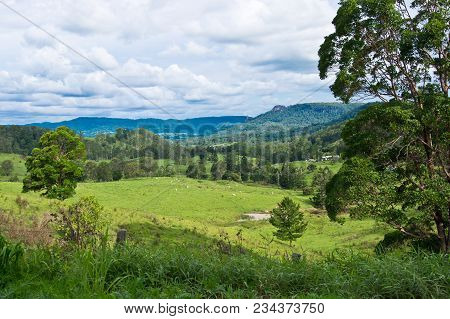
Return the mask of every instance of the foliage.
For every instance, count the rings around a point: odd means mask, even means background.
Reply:
[[[226,169],[225,164],[224,162],[218,160],[214,162],[213,163],[211,167],[211,175],[214,181],[215,180],[220,180],[222,179]]]
[[[105,182],[112,181],[113,179],[112,171],[111,170],[109,162],[103,161],[96,166],[96,168],[94,172],[95,180],[101,182]]]
[[[60,207],[57,213],[52,214],[53,219],[52,221],[58,234],[63,243],[76,246],[80,248],[84,248],[89,246],[93,246],[101,241],[105,234],[106,228],[106,220],[104,214],[104,209],[92,195],[88,197],[83,197],[75,203],[67,207]]]
[[[312,200],[313,206],[317,208],[321,208],[321,209],[325,208],[326,194],[326,185],[330,180],[333,174],[328,167],[323,168],[319,168],[316,172],[313,177],[312,186],[315,189],[315,193],[311,200]]]
[[[180,161],[187,156],[187,151],[178,144],[169,141],[143,128],[133,130],[117,129],[115,134],[100,134],[92,138],[86,138],[82,141],[86,144],[87,158],[91,160],[111,160],[115,158],[126,160],[131,160],[140,158],[144,158],[142,163],[142,168],[147,168],[151,161],[146,165],[145,161],[151,159],[171,159]]]
[[[241,175],[239,173],[230,171],[226,171],[224,175],[222,177],[223,180],[225,180],[237,182],[242,182]]]
[[[429,1],[417,0],[409,3],[399,0],[344,0],[334,20],[335,32],[327,36],[319,51],[319,70],[322,79],[328,76],[329,72],[337,69],[336,79],[331,88],[335,96],[346,102],[356,96],[370,96],[379,98],[384,103],[378,103],[363,111],[345,125],[342,136],[347,146],[346,155],[349,160],[328,187],[330,198],[327,205],[331,217],[335,218],[340,209],[349,208],[355,217],[371,216],[384,222],[410,237],[429,237],[436,234],[440,241],[442,251],[447,252],[450,246],[450,170],[450,138],[449,131],[450,115],[448,90],[449,80],[450,15],[448,0],[435,0]]]
[[[305,175],[303,169],[295,166],[294,164],[284,163],[279,173],[278,182],[281,187],[287,189],[296,189],[304,187],[306,184],[305,179]]]
[[[0,163],[0,175],[9,176],[11,175],[14,169],[14,165],[12,161],[10,160],[5,160]]]
[[[33,149],[37,146],[40,138],[44,133],[48,131],[47,129],[31,126],[0,126],[0,153],[12,153],[24,155],[29,155]]]
[[[195,178],[195,179],[199,178],[199,167],[197,163],[193,162],[191,162],[188,166],[186,170],[186,176],[190,178]]]
[[[0,277],[0,289],[7,283],[7,281],[12,279],[11,276],[15,274],[18,270],[18,265],[24,253],[24,250],[21,245],[8,243],[4,237],[0,233],[0,274],[2,274]]]
[[[292,246],[292,242],[301,237],[305,231],[308,223],[304,221],[304,215],[300,210],[300,206],[291,199],[289,197],[285,197],[278,205],[278,207],[273,209],[269,221],[278,230],[273,234],[279,239],[285,241],[289,241],[290,246]]]
[[[23,192],[35,191],[38,192],[43,191],[42,195],[50,198],[62,200],[66,199],[74,195],[77,182],[81,180],[83,175],[83,168],[82,163],[85,157],[85,147],[80,138],[72,131],[65,127],[60,127],[54,131],[45,133],[40,139],[39,146],[32,151],[32,155],[26,161],[27,174],[23,182]]]
[[[352,117],[358,111],[365,106],[359,103],[354,103],[345,105],[338,103],[307,103],[293,105],[286,107],[276,107],[272,110],[262,114],[244,123],[235,125],[223,132],[219,132],[218,136],[244,133],[248,135],[253,135],[264,140],[285,139],[297,134],[303,129],[311,126],[328,124],[344,121]]]
[[[79,250],[61,252],[57,249],[39,249],[29,250],[24,258],[20,260],[20,272],[10,280],[4,288],[0,288],[0,298],[207,298],[248,298],[252,299],[269,298],[297,299],[328,298],[448,298],[450,291],[449,256],[425,254],[368,256],[338,250],[323,260],[304,260],[294,263],[288,260],[271,259],[251,254],[223,255],[210,248],[198,249],[184,245],[176,247],[156,247],[149,245],[134,245],[117,249]]]

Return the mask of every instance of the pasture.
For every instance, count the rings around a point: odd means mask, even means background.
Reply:
[[[183,177],[155,177],[104,183],[80,183],[77,189],[77,195],[67,202],[72,202],[83,196],[95,196],[104,207],[109,220],[111,238],[118,228],[126,228],[129,232],[130,237],[133,241],[169,245],[183,243],[199,244],[209,240],[221,238],[234,244],[239,244],[258,253],[265,255],[280,255],[291,250],[286,243],[275,240],[271,242],[274,229],[268,221],[253,221],[244,219],[243,214],[255,212],[269,212],[285,196],[289,196],[299,203],[306,214],[306,218],[309,224],[305,235],[296,241],[294,250],[312,256],[326,255],[338,248],[349,248],[359,251],[372,253],[377,242],[382,239],[387,230],[371,220],[349,220],[342,225],[330,221],[325,213],[313,209],[308,196],[302,196],[300,192],[283,190],[273,187],[251,184],[243,184],[227,181],[218,181],[196,180]],[[44,198],[34,193],[21,194],[21,183],[12,183],[2,182],[0,186],[0,208],[27,219],[52,211],[56,202]],[[28,208],[19,211],[16,201],[18,195],[30,202]]]

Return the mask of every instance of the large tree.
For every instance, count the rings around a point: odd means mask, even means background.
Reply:
[[[355,216],[367,215],[380,219],[408,236],[421,238],[436,234],[439,239],[442,251],[448,252],[449,247],[450,199],[450,119],[448,90],[449,86],[450,7],[449,0],[417,0],[410,2],[402,0],[342,0],[336,16],[333,21],[335,32],[327,36],[319,51],[319,69],[322,80],[335,72],[335,81],[330,87],[335,96],[346,102],[353,98],[375,97],[381,101],[360,114],[346,125],[343,131],[343,138],[347,146],[347,161],[328,186],[327,207],[330,216],[335,220],[339,213],[348,209]]]
[[[27,174],[23,181],[23,192],[33,191],[42,192],[43,196],[54,199],[64,200],[74,195],[77,184],[83,177],[83,165],[86,155],[85,147],[80,138],[77,134],[66,127],[60,127],[53,131],[45,133],[40,139],[38,147],[33,150],[31,155],[26,162]]]

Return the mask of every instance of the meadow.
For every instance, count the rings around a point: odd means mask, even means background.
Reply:
[[[349,220],[342,225],[330,221],[324,212],[313,209],[308,196],[302,196],[300,192],[283,190],[274,187],[251,184],[243,184],[227,181],[217,181],[196,180],[183,177],[155,177],[104,183],[80,183],[77,189],[77,194],[69,203],[75,201],[82,196],[95,196],[104,207],[110,223],[111,237],[118,228],[127,228],[131,240],[143,242],[159,242],[168,244],[196,240],[201,242],[204,238],[215,239],[225,237],[233,243],[239,241],[247,248],[263,254],[277,255],[291,250],[286,243],[276,240],[270,243],[274,229],[267,221],[246,220],[244,214],[255,212],[269,212],[285,196],[289,196],[299,203],[305,213],[309,226],[304,236],[295,242],[295,250],[312,256],[325,255],[337,248],[348,248],[371,253],[378,241],[382,239],[387,229],[371,220]],[[26,219],[52,211],[52,206],[56,202],[44,198],[34,193],[21,194],[21,183],[6,183],[0,183],[0,207]],[[29,202],[29,207],[20,211],[16,201],[17,195]],[[200,236],[183,236],[187,232]],[[235,236],[239,231],[241,238]]]
[[[100,183],[79,183],[76,196],[65,202],[72,203],[85,196],[95,196],[103,207],[109,228],[104,243],[93,249],[66,249],[60,246],[39,243],[23,245],[9,235],[7,227],[0,228],[0,298],[447,298],[450,294],[448,256],[412,250],[391,252],[383,254],[375,254],[375,247],[390,230],[372,220],[348,220],[343,224],[331,222],[325,212],[312,207],[309,196],[304,196],[301,191],[287,190],[262,184],[189,179],[183,176],[142,178]],[[36,219],[44,218],[57,209],[58,201],[45,198],[36,193],[22,193],[22,182],[0,182],[0,222],[9,220],[10,230],[15,228],[15,236],[46,238],[36,233],[44,229],[37,227]],[[273,238],[274,227],[266,220],[249,220],[244,214],[270,212],[286,195],[298,202],[309,225],[303,236],[294,242],[294,247]],[[127,229],[127,245],[114,246],[116,230]],[[2,156],[14,161],[17,174],[21,179],[24,172],[23,159],[18,156]],[[334,173],[339,167],[340,163],[318,163],[319,167],[329,167]],[[292,259],[292,252],[301,253],[301,259],[296,261]],[[20,229],[24,225],[29,225],[29,233]],[[298,166],[307,166],[306,162],[297,162]],[[16,226],[10,222],[20,221]]]
[[[10,160],[13,162],[14,168],[13,172],[12,172],[11,176],[17,176],[21,178],[25,175],[26,171],[25,162],[26,159],[22,156],[17,154],[10,154],[0,153],[0,163],[6,160]],[[0,181],[8,181],[10,177],[6,176],[2,176],[0,173]]]

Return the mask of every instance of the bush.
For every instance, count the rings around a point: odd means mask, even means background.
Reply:
[[[103,215],[103,208],[93,196],[89,197],[83,197],[77,202],[67,207],[60,207],[59,212],[52,215],[53,219],[52,221],[63,243],[72,244],[80,248],[85,248],[91,246],[95,246],[104,236],[106,229],[106,222]]]
[[[20,181],[17,175],[15,175],[11,176],[8,180],[10,182],[18,182]]]
[[[12,161],[10,160],[4,160],[4,161],[0,163],[0,175],[9,176],[11,175],[14,169],[14,165]]]
[[[393,231],[386,234],[383,239],[376,246],[374,251],[378,254],[383,254],[391,251],[398,250],[405,250],[407,251],[412,249],[418,251],[422,250],[423,251],[435,252],[435,253],[439,252],[440,248],[439,243],[439,238],[433,235],[428,238],[418,239],[414,239],[404,234],[399,231]]]
[[[234,172],[226,171],[222,178],[223,180],[227,180],[237,182],[242,182],[242,180],[240,174]]]
[[[309,196],[313,194],[314,193],[314,189],[311,187],[304,187],[302,190],[302,194],[305,196]]]

